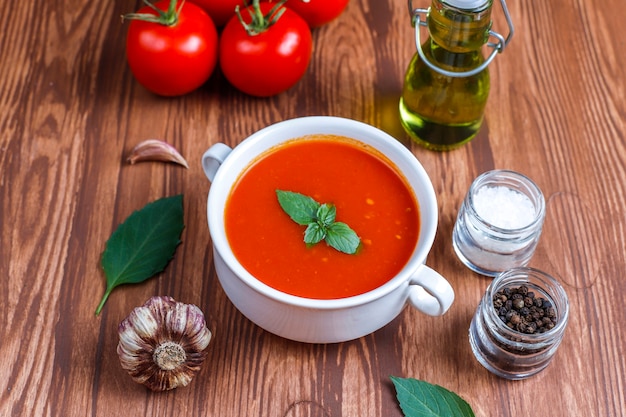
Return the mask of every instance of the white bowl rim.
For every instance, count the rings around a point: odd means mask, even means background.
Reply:
[[[239,143],[225,159],[218,170],[210,187],[207,203],[207,215],[209,229],[214,249],[237,278],[256,291],[269,298],[290,305],[308,309],[329,310],[340,309],[367,304],[380,298],[404,284],[408,285],[411,277],[423,264],[433,244],[438,223],[438,209],[436,197],[432,183],[424,168],[415,155],[396,139],[384,131],[366,123],[351,119],[333,116],[305,116],[278,122],[256,131]],[[230,168],[241,154],[278,130],[290,129],[303,124],[310,128],[326,127],[322,130],[334,129],[347,130],[365,133],[383,140],[395,153],[411,161],[412,174],[418,175],[424,192],[431,197],[426,201],[417,201],[420,208],[420,234],[418,244],[409,261],[397,275],[382,285],[368,292],[349,297],[337,299],[321,299],[301,297],[282,292],[264,283],[250,273],[243,267],[230,250],[223,225],[223,210],[210,210],[215,195],[214,190],[215,185],[225,181],[223,177],[230,174]],[[312,130],[308,132],[290,137],[295,138],[312,134],[339,134],[363,142],[348,133],[340,133],[320,132]],[[397,162],[384,151],[377,149],[390,159],[410,183],[408,173],[397,166]],[[431,221],[425,224],[422,214],[423,209],[431,213]],[[230,193],[231,181],[228,181],[226,193]]]

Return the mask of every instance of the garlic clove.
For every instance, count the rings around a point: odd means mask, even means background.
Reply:
[[[119,340],[117,351],[122,366],[136,382],[143,384],[153,391],[164,391],[188,385],[208,355],[205,350],[208,346],[212,336],[208,328],[202,311],[194,305],[181,303],[168,296],[155,296],[148,300],[143,306],[135,308],[126,319],[121,322],[118,328]]]
[[[182,156],[173,146],[163,141],[155,139],[148,139],[137,144],[132,150],[127,160],[131,164],[144,161],[157,161],[178,163],[186,168],[189,168],[187,161]]]

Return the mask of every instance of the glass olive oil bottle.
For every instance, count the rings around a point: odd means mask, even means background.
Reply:
[[[486,61],[482,53],[482,48],[489,39],[492,22],[491,17],[492,0],[432,0],[427,19],[429,37],[414,56],[406,72],[400,106],[400,116],[403,127],[416,142],[430,149],[437,150],[451,150],[468,142],[477,134],[480,128],[490,88],[490,79]],[[416,26],[416,42],[419,42],[419,16]]]

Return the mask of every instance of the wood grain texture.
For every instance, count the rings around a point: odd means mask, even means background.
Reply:
[[[626,414],[626,316],[624,306],[626,259],[626,38],[622,34],[626,13],[621,0],[605,0],[602,5],[576,0],[508,2],[517,30],[511,43],[490,67],[492,87],[482,131],[470,144],[450,153],[434,153],[411,143],[399,124],[397,109],[404,71],[416,48],[404,0],[352,0],[341,18],[314,31],[314,54],[305,78],[289,91],[268,99],[251,98],[232,89],[218,70],[200,90],[180,98],[165,99],[150,94],[134,81],[124,59],[125,26],[118,17],[137,8],[140,2],[26,2],[0,15],[0,386],[0,416],[146,416],[295,417],[402,416],[389,375],[423,379],[455,391],[469,402],[478,416],[510,417],[537,415],[618,417]],[[385,328],[360,339],[342,344],[310,345],[288,341],[261,330],[240,314],[225,296],[215,274],[206,219],[206,199],[209,186],[198,159],[212,143],[223,142],[233,147],[257,129],[282,120],[305,115],[336,115],[364,121],[389,132],[413,151],[431,176],[439,200],[440,224],[428,264],[450,279],[458,298],[446,316],[431,319],[409,308]],[[458,207],[474,177],[494,167],[512,169],[528,174],[544,191],[548,208],[543,236],[531,265],[552,273],[565,285],[571,303],[571,317],[564,341],[548,370],[528,380],[512,382],[491,375],[474,360],[467,337],[470,320],[489,281],[470,272],[455,258],[450,238]],[[156,293],[200,306],[215,336],[209,348],[209,359],[189,387],[157,395],[132,382],[121,368],[116,355],[117,325],[131,310]],[[117,225],[133,211],[158,198],[183,192],[186,227],[175,258],[163,273],[143,284],[115,289],[100,317],[93,314],[105,286],[99,262],[105,242]],[[156,137],[174,144],[190,162],[190,170],[160,163],[125,164],[126,155],[137,142]],[[499,4],[494,5],[494,29],[506,33]],[[414,1],[417,8],[429,3]]]

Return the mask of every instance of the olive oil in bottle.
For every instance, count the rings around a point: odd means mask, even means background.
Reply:
[[[468,142],[479,132],[490,87],[489,71],[487,67],[494,54],[487,61],[482,54],[482,47],[487,43],[490,36],[492,0],[432,0],[431,8],[426,11],[417,8],[417,12],[428,12],[427,22],[429,37],[419,48],[410,63],[405,76],[403,91],[400,103],[400,116],[403,127],[416,142],[430,149],[437,150],[451,150]],[[419,17],[416,24],[416,42],[419,42]]]

